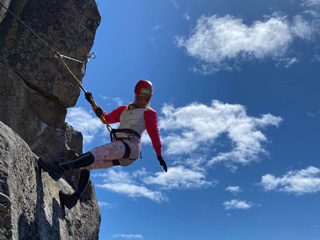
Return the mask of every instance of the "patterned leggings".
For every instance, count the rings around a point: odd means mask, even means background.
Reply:
[[[95,162],[88,166],[83,168],[84,169],[90,170],[95,169],[103,169],[110,168],[114,166],[115,166],[112,160],[119,160],[120,165],[123,166],[127,166],[131,164],[139,157],[141,148],[141,143],[138,141],[136,141],[122,140],[127,143],[130,149],[130,157],[125,159],[121,157],[123,157],[125,153],[125,146],[123,142],[122,141],[118,141],[99,146],[89,151],[94,155],[95,159]]]

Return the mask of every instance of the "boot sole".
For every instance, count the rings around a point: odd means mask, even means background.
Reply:
[[[65,206],[69,209],[73,208],[77,203],[78,200],[74,200],[76,201],[71,204],[66,201],[66,197],[71,197],[70,195],[66,194],[61,191],[59,191],[60,203],[61,205]]]

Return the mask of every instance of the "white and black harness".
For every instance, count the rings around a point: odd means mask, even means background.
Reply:
[[[137,160],[135,159],[130,159],[129,157],[131,153],[131,150],[128,144],[124,141],[122,140],[131,140],[134,138],[140,140],[141,137],[140,134],[135,131],[131,129],[112,129],[111,134],[110,132],[110,137],[112,141],[113,142],[117,141],[121,141],[124,144],[125,148],[125,152],[122,158],[132,160]],[[122,137],[120,138],[116,137],[116,133],[120,132],[127,133],[128,137],[124,138]],[[112,162],[114,166],[118,166],[121,165],[119,159],[113,159]],[[140,156],[141,158],[141,155]]]

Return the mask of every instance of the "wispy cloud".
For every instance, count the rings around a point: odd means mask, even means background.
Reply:
[[[175,8],[179,8],[179,6],[177,2],[177,0],[171,0],[171,2]]]
[[[74,107],[76,108],[72,108],[68,109],[68,113],[66,118],[66,122],[67,122],[74,128],[78,131],[80,131],[83,135],[84,146],[90,144],[93,140],[95,136],[100,135],[102,131],[104,133],[102,134],[107,134],[105,126],[101,123],[101,122],[96,116],[90,115],[90,113],[84,109],[80,107]]]
[[[160,203],[168,200],[167,196],[163,193],[159,191],[155,191],[144,186],[140,179],[141,177],[146,175],[146,172],[140,170],[133,173],[125,172],[121,170],[117,171],[113,169],[109,169],[106,173],[102,174],[93,174],[92,177],[102,177],[104,183],[95,185],[96,187],[114,192],[125,195],[132,198],[147,198],[153,201]]]
[[[312,62],[315,62],[320,61],[320,55],[318,54],[316,54],[312,60]]]
[[[147,40],[151,42],[153,45],[155,50],[159,50],[160,45],[159,42],[166,38],[167,34],[166,30],[164,25],[156,25],[158,26],[154,26],[150,32],[149,32],[147,36]]]
[[[146,131],[145,130],[142,134],[141,139],[141,143],[144,144],[148,145],[152,145],[151,139],[150,138]]]
[[[188,21],[191,19],[191,18],[187,12],[183,14],[183,18]]]
[[[133,178],[130,174],[130,173],[125,171],[113,169],[109,169],[108,171],[104,173],[92,174],[92,177],[99,177],[103,178],[103,182],[108,183],[120,183],[131,184],[135,183],[134,179]]]
[[[112,235],[112,238],[117,238],[132,239],[143,239],[143,236],[139,234],[116,234]]]
[[[115,183],[107,183],[103,184],[96,184],[96,187],[112,191],[121,194],[125,195],[132,198],[139,198],[144,197],[156,202],[160,203],[168,200],[167,196],[162,193],[158,191],[153,191],[143,186],[133,185],[135,184]]]
[[[100,144],[105,144],[106,141],[109,140],[109,133],[106,127],[95,115],[91,109],[88,111],[81,107],[76,107],[72,108],[69,108],[67,113],[66,120],[73,128],[82,133],[83,137],[83,146],[84,150],[88,148],[86,147],[93,142],[94,138],[99,138]],[[120,124],[111,124],[112,128],[116,128]]]
[[[302,2],[302,6],[310,6],[308,7],[315,6],[320,6],[320,0],[305,0]]]
[[[277,191],[296,194],[297,195],[309,194],[319,192],[320,190],[320,169],[312,166],[308,167],[308,168],[300,170],[290,171],[281,177],[276,177],[271,174],[267,174],[263,176],[261,181],[259,184],[263,187],[265,191],[273,191],[271,190]]]
[[[115,98],[108,97],[101,95],[98,96],[101,97],[103,100],[107,100],[109,103],[110,104],[116,103],[117,106],[121,106],[125,105],[123,99],[122,99],[118,97],[113,97]]]
[[[305,19],[302,15],[297,15],[295,16],[294,16],[291,24],[290,25],[290,30],[293,37],[298,37],[302,39],[309,40],[313,37],[313,35],[316,30],[313,25],[312,21],[309,21]]]
[[[307,115],[310,117],[315,118],[320,115],[320,111],[315,112],[317,113],[308,112]]]
[[[278,126],[283,118],[274,116],[270,114],[264,114],[259,118],[247,116],[245,106],[234,104],[225,104],[217,100],[213,100],[211,106],[197,103],[193,103],[187,106],[179,108],[175,108],[171,105],[165,105],[162,109],[163,117],[159,117],[159,126],[164,136],[162,136],[163,142],[166,147],[166,155],[188,155],[196,153],[201,153],[206,156],[213,155],[217,155],[208,160],[206,164],[211,165],[222,162],[232,168],[237,164],[248,165],[251,161],[258,160],[258,154],[267,154],[267,151],[263,148],[262,143],[267,141],[267,137],[258,129],[263,129],[268,126]],[[210,150],[215,148],[222,136],[226,136],[230,141],[231,151],[221,152],[214,154]]]
[[[259,130],[269,126],[278,126],[282,119],[269,114],[263,115],[259,118],[247,116],[245,107],[237,104],[225,104],[219,101],[213,100],[211,106],[197,103],[192,103],[184,107],[179,108],[175,108],[171,105],[164,105],[161,111],[163,116],[159,116],[159,127],[161,131],[163,143],[166,148],[165,154],[170,155],[188,155],[184,159],[183,163],[178,161],[177,164],[190,167],[194,171],[198,172],[202,168],[205,161],[209,166],[219,162],[223,162],[230,167],[235,167],[235,164],[247,164],[254,160],[257,160],[259,154],[267,154],[267,151],[263,148],[262,143],[267,141],[266,136]],[[92,142],[95,136],[102,135],[108,135],[107,130],[100,120],[81,107],[68,109],[66,121],[77,130],[82,132],[84,139],[84,147]],[[226,152],[219,152],[215,154],[216,156],[208,160],[207,155],[208,148],[214,149],[222,135],[227,136],[232,147],[232,151]],[[142,143],[150,144],[150,139],[145,132]],[[186,170],[188,168],[177,168],[176,171]]]
[[[169,168],[168,173],[160,172],[156,173],[155,176],[148,176],[142,180],[147,184],[153,184],[161,186],[162,189],[183,189],[202,188],[215,186],[218,182],[217,180],[207,181],[204,173],[199,172],[188,169],[182,166],[178,166]]]
[[[164,29],[164,26],[162,25],[158,25],[154,27],[153,28],[154,32],[155,31],[159,30]]]
[[[250,209],[253,205],[252,203],[240,200],[234,199],[233,199],[229,201],[225,201],[223,204],[223,206],[224,206],[226,210],[237,209]]]
[[[116,206],[114,204],[106,203],[108,202],[98,201],[98,204],[100,208],[108,209],[112,209]]]
[[[269,58],[277,62],[283,58],[295,59],[288,56],[288,50],[295,38],[300,38],[310,40],[317,27],[315,27],[312,21],[307,21],[302,15],[298,15],[293,18],[292,22],[289,21],[287,16],[283,14],[274,13],[263,21],[256,21],[249,25],[243,24],[243,19],[228,15],[219,18],[217,15],[209,16],[201,16],[198,20],[195,28],[189,37],[177,37],[176,42],[177,46],[185,49],[188,55],[200,60],[200,66],[192,68],[195,71],[205,74],[211,74],[221,70],[231,70],[238,69],[243,61],[262,60]]]
[[[98,177],[102,178],[102,183],[94,185],[97,187],[125,195],[132,198],[146,198],[159,203],[164,202],[169,200],[164,191],[175,189],[179,190],[192,189],[198,189],[202,188],[213,187],[219,182],[215,179],[207,180],[204,172],[191,170],[183,166],[172,167],[169,167],[168,172],[158,172],[154,173],[148,172],[143,168],[132,172],[131,173],[120,170],[109,169],[106,173],[92,174],[92,177]]]
[[[289,68],[293,65],[297,63],[298,63],[298,62],[297,58],[293,57],[295,58],[289,58],[285,57],[281,59],[280,58],[276,65],[278,67]]]
[[[258,154],[268,154],[261,143],[268,141],[266,136],[260,130],[270,126],[278,126],[283,119],[269,114],[262,115],[258,117],[247,116],[245,107],[237,104],[227,104],[214,100],[210,106],[197,103],[193,103],[181,108],[175,108],[171,105],[165,105],[162,109],[162,116],[159,114],[159,126],[166,156],[176,159],[171,164],[167,173],[161,172],[152,173],[142,169],[131,172],[114,169],[109,169],[105,173],[92,174],[92,177],[102,178],[100,182],[96,187],[121,194],[135,199],[140,198],[146,198],[158,203],[170,201],[164,191],[190,189],[199,189],[213,187],[218,184],[218,180],[212,178],[208,180],[208,166],[221,162],[234,170],[238,164],[248,164],[252,161],[258,160]],[[72,108],[68,115],[68,122],[83,133],[87,139],[99,133],[105,127],[101,122],[82,108]],[[100,203],[102,207],[112,207],[106,203]],[[221,136],[229,140],[221,142]],[[224,151],[220,148],[229,150]]]
[[[243,191],[242,190],[239,186],[229,186],[224,190],[228,191],[233,194],[237,194]]]

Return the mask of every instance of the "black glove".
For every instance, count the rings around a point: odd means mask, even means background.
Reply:
[[[163,158],[164,157],[161,156],[157,157],[161,166],[163,166],[164,171],[167,172],[167,167],[166,163]]]
[[[92,104],[93,96],[92,98],[92,93],[90,92],[85,92],[85,99],[91,104]]]
[[[95,112],[96,116],[100,118],[100,117],[104,116],[104,114],[103,110],[99,107],[97,108],[96,108]]]

